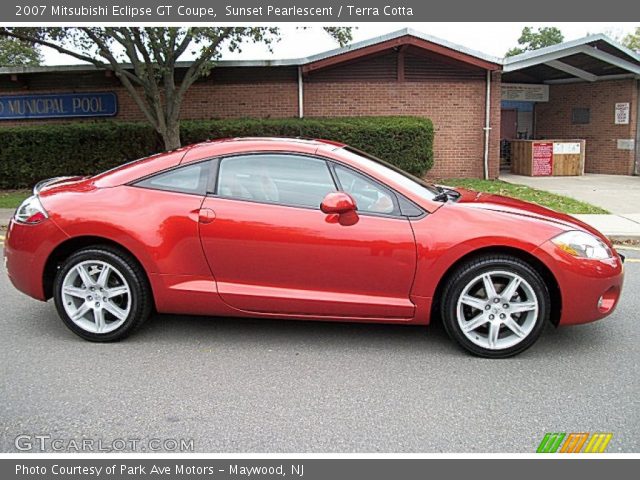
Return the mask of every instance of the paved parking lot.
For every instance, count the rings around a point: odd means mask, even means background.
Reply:
[[[19,435],[46,435],[63,440],[102,439],[109,446],[114,439],[192,439],[197,452],[533,452],[546,432],[613,432],[609,452],[640,452],[640,331],[638,314],[640,306],[640,262],[627,263],[625,292],[617,312],[606,320],[589,325],[560,329],[548,328],[538,344],[517,358],[497,361],[473,358],[452,345],[440,326],[416,327],[156,316],[129,340],[114,344],[91,344],[70,333],[57,317],[53,304],[33,301],[14,290],[0,266],[0,451],[15,451],[14,438]],[[640,259],[640,251],[627,251],[628,256]]]

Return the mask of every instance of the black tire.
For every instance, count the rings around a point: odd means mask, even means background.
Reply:
[[[519,258],[508,255],[492,254],[477,257],[459,266],[447,280],[447,285],[443,293],[443,300],[441,304],[441,314],[445,330],[452,339],[465,349],[475,355],[487,358],[505,358],[517,355],[533,345],[541,334],[550,314],[550,297],[546,284],[538,272],[527,263]],[[502,349],[494,349],[486,348],[475,343],[466,336],[458,322],[457,316],[458,301],[465,288],[479,276],[486,273],[500,271],[516,274],[527,282],[535,295],[538,305],[537,316],[529,333],[516,344]],[[504,330],[507,326],[502,325],[499,331],[510,336],[513,332]],[[480,314],[479,309],[473,313]]]
[[[67,327],[77,335],[87,340],[95,342],[108,342],[117,341],[125,338],[144,323],[151,313],[153,304],[151,290],[146,276],[138,262],[129,255],[115,248],[109,246],[100,245],[93,247],[83,248],[68,257],[57,272],[54,280],[53,291],[54,301],[59,315]],[[131,306],[125,321],[116,329],[106,333],[98,333],[87,331],[75,323],[66,312],[63,302],[62,291],[63,281],[67,274],[80,263],[87,261],[97,261],[104,262],[117,270],[124,278],[129,285]]]

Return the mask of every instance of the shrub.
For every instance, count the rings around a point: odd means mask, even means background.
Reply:
[[[57,176],[81,174],[94,174],[130,160],[146,156],[158,149],[158,143],[154,130],[143,123],[100,122],[4,128],[0,129],[0,188],[17,188],[30,186],[42,179]]]
[[[93,174],[134,159],[162,150],[161,142],[151,127],[144,123],[121,122],[83,123],[0,128],[0,188],[16,188],[29,186],[41,179],[60,175]],[[181,125],[182,143],[186,145],[212,139],[245,136],[272,136],[321,138],[343,142],[386,160],[413,174],[423,175],[433,166],[433,127],[430,120],[416,117],[354,117],[348,118],[287,119],[246,119],[191,121],[183,121]]]

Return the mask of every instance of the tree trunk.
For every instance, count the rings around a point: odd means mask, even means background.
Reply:
[[[179,121],[174,121],[167,124],[166,130],[159,132],[164,142],[165,148],[167,151],[176,149],[181,147],[180,130],[180,125]]]

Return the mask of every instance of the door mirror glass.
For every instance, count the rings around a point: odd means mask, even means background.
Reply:
[[[357,207],[354,199],[350,195],[343,192],[333,192],[326,195],[322,202],[320,207],[322,211],[327,214],[343,214],[349,212],[356,211]]]

